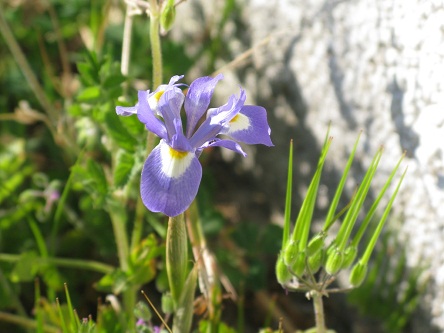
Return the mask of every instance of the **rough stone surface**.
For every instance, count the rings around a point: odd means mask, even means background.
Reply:
[[[244,170],[250,170],[261,181],[257,188],[266,195],[266,200],[275,219],[282,213],[285,189],[288,140],[294,138],[296,150],[295,177],[298,181],[299,195],[295,200],[295,207],[299,204],[316,161],[329,121],[334,142],[327,163],[319,207],[321,214],[332,195],[328,190],[330,184],[335,184],[359,131],[364,130],[353,173],[357,181],[381,144],[385,150],[374,188],[382,185],[398,158],[405,151],[407,155],[404,165],[408,165],[408,172],[392,213],[401,220],[399,238],[405,242],[408,253],[408,263],[412,268],[427,262],[425,275],[431,279],[420,305],[430,315],[431,321],[416,319],[413,324],[412,332],[432,332],[437,329],[444,332],[444,29],[444,1],[398,0],[362,0],[350,1],[316,0],[250,0],[242,4],[241,26],[226,24],[222,35],[229,54],[234,57],[255,46],[251,63],[245,64],[226,74],[225,85],[232,87],[239,83],[246,87],[250,101],[268,108],[275,149],[251,148],[249,159],[235,161]],[[176,38],[191,38],[201,24],[220,13],[220,4],[200,4],[198,0],[187,3],[194,12],[184,11],[177,16],[188,17],[173,34]],[[347,187],[351,191],[355,183],[351,182]],[[191,42],[190,53],[195,51]]]

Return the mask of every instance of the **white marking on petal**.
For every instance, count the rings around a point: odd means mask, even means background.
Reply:
[[[162,96],[165,91],[165,89],[158,89],[158,91],[157,91],[151,95],[148,99],[148,103],[150,107],[153,112],[157,112],[158,104],[159,101],[161,96]]]
[[[167,176],[171,178],[180,178],[190,166],[192,161],[194,157],[194,153],[178,151],[172,148],[165,143],[162,143],[161,148],[160,154],[162,163],[162,172]]]
[[[248,129],[250,126],[250,119],[246,116],[244,114],[238,113],[229,123],[229,129],[228,133],[233,133],[238,131],[242,131]]]

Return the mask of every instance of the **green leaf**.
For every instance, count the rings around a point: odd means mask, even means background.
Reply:
[[[91,178],[94,182],[95,187],[97,191],[98,192],[102,194],[106,194],[108,189],[108,185],[104,170],[103,169],[102,165],[92,159],[88,159],[87,164],[87,171],[88,171]]]
[[[77,100],[81,102],[91,102],[96,100],[100,97],[101,93],[101,88],[98,86],[91,86],[93,87],[89,87],[82,90],[77,97]]]
[[[116,158],[116,165],[114,171],[114,186],[118,187],[122,187],[126,185],[131,177],[133,168],[135,163],[135,159],[134,154],[130,154],[123,150],[118,150]]]
[[[105,79],[103,82],[102,87],[106,89],[113,88],[117,86],[121,86],[119,85],[124,82],[126,79],[124,76],[119,73],[115,74],[113,74],[105,78]]]
[[[137,140],[127,131],[120,121],[119,116],[114,112],[106,112],[105,117],[106,128],[109,134],[114,141],[122,148],[130,152],[134,152],[138,144]]]
[[[28,251],[30,252],[25,252],[20,255],[20,259],[17,262],[12,272],[10,277],[13,282],[28,282],[33,280],[38,270],[38,257],[36,253],[32,251]]]
[[[81,62],[76,65],[80,74],[80,78],[84,84],[89,85],[94,85],[99,83],[98,77],[91,65],[90,63],[85,62]]]
[[[99,291],[108,292],[112,292],[118,294],[127,288],[128,284],[128,277],[121,269],[117,269],[112,272],[102,277],[96,285],[96,287]]]

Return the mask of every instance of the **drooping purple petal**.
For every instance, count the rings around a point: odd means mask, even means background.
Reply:
[[[235,117],[230,120],[222,133],[225,134],[238,141],[249,144],[262,144],[268,146],[273,146],[270,136],[271,131],[267,121],[266,111],[263,107],[248,105],[242,107],[239,113]]]
[[[128,107],[118,106],[116,107],[116,111],[117,115],[125,116],[129,116],[132,115],[137,114],[137,104],[134,106]]]
[[[151,109],[148,103],[148,91],[138,91],[138,96],[137,115],[139,120],[144,124],[148,130],[152,132],[161,138],[167,139],[167,131],[164,124],[156,117],[154,113]]]
[[[199,78],[192,82],[190,86],[187,94],[185,100],[184,106],[187,118],[187,124],[186,135],[189,139],[193,133],[197,124],[201,118],[207,110],[215,88],[217,82],[223,78],[223,74],[218,74],[215,78],[207,77],[203,77]]]
[[[150,154],[144,164],[141,177],[141,193],[142,201],[148,209],[154,212],[161,212],[169,216],[176,216],[185,211],[193,201],[197,193],[200,183],[202,175],[202,169],[200,163],[194,153],[190,152],[180,152],[173,149],[162,139],[159,144]]]
[[[158,108],[159,113],[164,120],[168,135],[169,139],[171,142],[172,136],[176,134],[176,129],[175,120],[180,120],[181,125],[180,111],[185,97],[182,92],[179,88],[173,87],[165,92],[162,96],[159,101]],[[182,127],[180,130],[182,131]]]
[[[208,147],[220,146],[234,151],[244,156],[244,157],[248,155],[246,154],[238,143],[232,140],[220,139],[217,138],[209,142],[204,144],[201,148],[204,149]]]

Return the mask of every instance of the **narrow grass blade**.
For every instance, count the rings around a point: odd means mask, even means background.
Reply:
[[[70,327],[76,331],[79,329],[80,324],[81,323],[77,321],[75,315],[75,311],[73,308],[72,303],[69,292],[68,288],[67,283],[64,283],[64,286],[67,303],[68,311],[70,322]]]
[[[40,305],[41,293],[40,284],[38,279],[35,279],[35,284],[34,282],[35,290],[35,295],[34,308],[36,320],[36,333],[43,333],[44,331],[43,312]]]
[[[67,327],[64,316],[62,310],[61,305],[58,298],[56,298],[57,309],[59,317],[60,323],[61,323],[62,331],[64,333],[70,333],[70,332]]]

